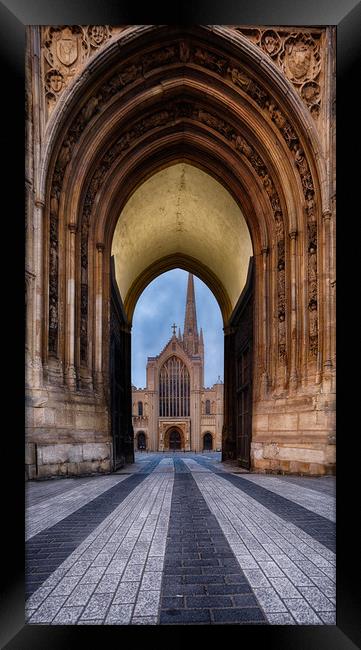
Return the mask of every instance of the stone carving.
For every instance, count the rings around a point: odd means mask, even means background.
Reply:
[[[177,50],[176,46],[170,46],[163,48],[159,49],[154,52],[147,54],[147,56],[143,58],[142,62],[143,64],[143,72],[146,73],[151,70],[170,63],[176,62],[177,58]]]
[[[87,31],[89,42],[92,48],[97,49],[109,39],[111,35],[110,28],[105,25],[92,25],[88,27]]]
[[[320,45],[321,31],[316,29],[312,33],[296,32],[291,33],[285,28],[258,30],[245,27],[236,27],[238,31],[254,44],[262,49],[282,70],[287,78],[292,84],[310,111],[312,115],[316,120],[320,112],[321,98],[321,92],[320,85],[315,80],[321,75],[322,61]]]
[[[88,303],[88,297],[87,284],[82,282],[81,285],[80,313],[80,360],[82,364],[86,364],[88,356],[87,353],[88,347],[83,343],[87,342],[87,325]]]
[[[266,30],[262,35],[260,40],[260,44],[263,50],[264,51],[273,58],[280,52],[281,46],[281,39],[279,35],[276,31],[272,30]]]
[[[47,110],[47,117],[49,117],[54,108],[59,97],[72,80],[81,70],[89,58],[103,46],[115,34],[123,30],[124,26],[115,28],[104,25],[95,25],[85,26],[77,25],[75,26],[53,26],[42,27],[42,43],[44,86]]]
[[[228,78],[243,92],[249,95],[271,119],[279,130],[294,158],[295,165],[301,180],[305,201],[305,208],[309,223],[315,221],[315,193],[312,177],[305,154],[300,145],[298,135],[271,95],[234,63],[197,46],[192,52],[182,40],[178,49],[174,46],[155,51],[152,57],[137,59],[118,72],[97,91],[96,95],[88,99],[86,106],[81,107],[69,130],[56,162],[53,184],[61,186],[62,178],[74,147],[85,128],[108,100],[128,84],[133,82],[143,74],[145,64],[148,70],[155,68],[162,62],[172,63],[189,58],[190,62],[209,68]],[[263,162],[249,143],[229,124],[219,117],[200,107],[195,107],[189,102],[179,102],[137,122],[119,138],[107,153],[95,173],[90,185],[85,199],[81,233],[82,278],[87,276],[87,234],[91,209],[96,193],[101,185],[105,173],[115,159],[130,146],[133,141],[150,129],[182,117],[195,119],[216,130],[229,140],[232,146],[248,159],[260,179],[269,197],[273,212],[278,240],[284,238],[284,232],[282,212],[279,197]],[[311,89],[306,92],[306,96],[311,97]]]
[[[179,46],[180,48],[180,61],[183,62],[188,62],[188,61],[190,57],[190,47],[188,42],[186,41],[181,41]]]
[[[300,33],[293,33],[285,39],[282,52],[280,55],[280,63],[287,77],[295,84],[300,84],[308,80],[313,79],[317,76],[320,70],[320,57],[318,45],[313,39],[310,34]]]
[[[217,131],[228,140],[233,147],[249,161],[259,177],[269,198],[275,219],[278,242],[278,301],[280,317],[279,350],[279,357],[282,362],[286,362],[286,346],[285,329],[286,325],[285,286],[284,228],[282,211],[279,196],[265,164],[253,147],[233,126],[215,114],[205,110],[200,106],[186,102],[177,102],[166,105],[163,110],[145,117],[137,122],[117,140],[103,157],[93,175],[89,185],[84,204],[81,229],[81,265],[82,289],[81,322],[80,345],[82,360],[86,363],[87,353],[87,330],[86,325],[82,326],[82,322],[87,320],[87,270],[88,266],[87,257],[87,241],[91,209],[98,191],[102,186],[107,172],[115,160],[140,137],[151,129],[183,117],[187,117],[200,122]]]
[[[219,73],[224,73],[227,67],[228,61],[209,51],[199,47],[196,47],[192,54],[192,60],[196,63]]]
[[[285,273],[285,243],[284,239],[280,239],[277,244],[278,256],[277,271],[278,269],[278,352],[279,358],[282,363],[287,363],[286,332],[286,296]]]

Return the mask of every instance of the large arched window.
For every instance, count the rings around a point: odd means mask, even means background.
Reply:
[[[172,356],[165,362],[160,371],[159,382],[159,409],[160,417],[181,417],[190,415],[190,376],[187,368],[180,358]]]
[[[205,405],[205,414],[209,415],[210,413],[211,415],[211,405],[210,400],[206,400]]]

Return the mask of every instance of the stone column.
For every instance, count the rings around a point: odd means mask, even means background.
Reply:
[[[33,349],[32,362],[33,367],[32,388],[41,388],[43,384],[42,355],[43,333],[43,293],[44,289],[43,284],[43,233],[44,203],[40,200],[36,200],[34,207],[34,240],[33,254],[34,266],[34,302],[33,315],[34,321],[32,351]]]
[[[71,389],[76,388],[75,354],[75,260],[76,224],[69,223],[67,235],[67,257],[68,261],[67,268],[66,303],[65,349],[65,379],[67,386]]]
[[[297,372],[298,333],[297,330],[297,308],[296,293],[297,289],[296,266],[296,246],[297,230],[289,232],[290,242],[290,311],[290,357],[289,380],[290,388],[296,390],[298,381]]]
[[[331,253],[331,211],[327,209],[323,212],[322,216],[324,240],[324,258],[323,260],[324,276],[323,290],[324,294],[324,309],[323,314],[324,322],[323,329],[324,333],[323,348],[323,362],[324,372],[327,376],[332,368],[332,345],[331,341],[332,333],[332,292],[330,267]]]
[[[103,333],[102,328],[103,308],[103,261],[104,243],[97,243],[96,246],[97,253],[95,267],[95,334],[94,338],[95,354],[95,387],[98,392],[102,393],[104,386],[102,368],[102,361]]]
[[[269,323],[269,309],[268,311],[269,293],[268,284],[269,280],[268,275],[269,255],[269,251],[268,247],[264,247],[261,249],[262,257],[262,270],[263,274],[262,283],[262,315],[259,321],[259,328],[260,326],[262,331],[263,363],[262,386],[261,397],[266,398],[268,392],[269,384],[270,360],[269,362],[270,348]]]

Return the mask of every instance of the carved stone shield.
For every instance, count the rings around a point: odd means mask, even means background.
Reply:
[[[292,74],[295,79],[300,79],[306,77],[310,69],[311,61],[312,54],[309,45],[302,42],[295,43],[289,47],[287,58],[287,63],[288,67]]]
[[[63,65],[67,66],[71,66],[76,60],[78,56],[78,43],[77,39],[72,37],[63,35],[56,43],[56,53],[59,60]]]

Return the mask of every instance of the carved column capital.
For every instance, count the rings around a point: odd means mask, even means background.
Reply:
[[[103,252],[105,247],[104,243],[98,242],[97,244],[96,242],[96,247],[97,251],[102,253]]]
[[[262,256],[266,257],[269,253],[269,247],[267,246],[263,246],[261,249]]]
[[[36,198],[34,203],[37,208],[44,208],[45,204],[43,200],[38,198]]]
[[[77,225],[73,223],[68,223],[68,228],[71,233],[76,233],[77,229]]]
[[[332,215],[332,213],[330,209],[325,209],[322,213],[322,219],[326,221],[331,219]]]
[[[289,237],[291,240],[295,240],[296,239],[298,234],[297,230],[292,230],[294,231],[289,232]]]

